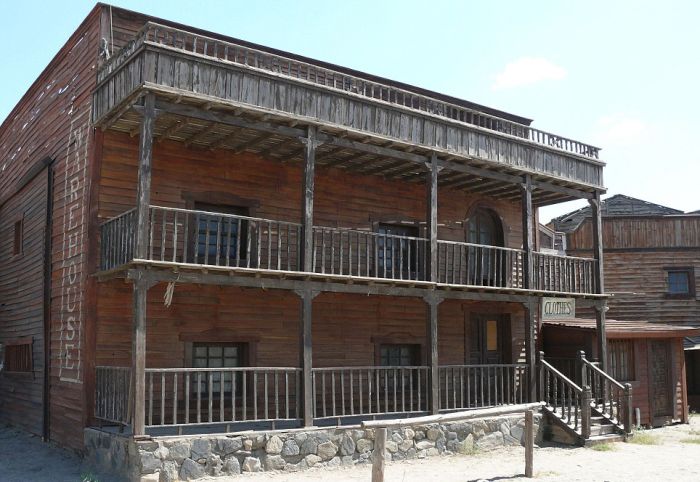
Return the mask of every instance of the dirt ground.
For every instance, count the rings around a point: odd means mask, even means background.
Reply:
[[[690,425],[678,425],[642,432],[636,439],[647,443],[616,443],[603,447],[606,451],[588,448],[548,447],[536,448],[534,459],[536,480],[545,481],[700,481],[700,415],[692,416]],[[508,447],[469,456],[443,456],[426,459],[388,463],[386,470],[386,482],[475,481],[495,481],[524,480],[524,450],[520,447]],[[89,472],[82,468],[80,459],[71,453],[41,442],[39,438],[29,436],[12,428],[0,427],[0,481],[64,482],[82,480]],[[370,481],[371,466],[365,465],[350,468],[316,469],[291,474],[279,473],[245,474],[240,477],[208,479],[223,482],[234,482],[244,480],[251,482],[315,482]]]

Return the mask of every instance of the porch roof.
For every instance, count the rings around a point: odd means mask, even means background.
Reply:
[[[680,338],[696,336],[700,336],[700,327],[658,322],[621,320],[606,319],[606,334],[608,338]],[[574,318],[576,319],[569,319],[551,320],[543,321],[543,326],[560,327],[577,330],[596,331],[596,319]]]

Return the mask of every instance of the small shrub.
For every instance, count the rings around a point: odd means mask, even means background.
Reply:
[[[659,437],[650,433],[646,430],[635,430],[633,436],[627,442],[640,445],[658,445],[661,443]]]
[[[596,451],[599,451],[603,452],[608,451],[612,451],[616,450],[616,447],[612,444],[606,443],[601,444],[593,445],[591,448]]]
[[[681,443],[698,444],[700,444],[700,437],[691,437],[693,438],[689,438],[681,439]]]

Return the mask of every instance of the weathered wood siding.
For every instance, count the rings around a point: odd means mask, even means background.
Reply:
[[[44,269],[48,170],[44,170],[0,208],[0,344],[30,338],[32,345],[32,371],[27,373],[8,373],[6,368],[0,371],[0,423],[9,423],[38,435],[42,435],[43,421],[44,348]],[[21,253],[15,254],[14,224],[21,220],[23,227]]]
[[[256,205],[252,210],[255,216],[277,220],[299,222],[301,218],[302,165],[264,159],[252,154],[236,154],[223,150],[208,151],[184,148],[180,143],[165,141],[154,145],[151,204],[187,208],[187,197],[198,196],[202,202],[212,202],[209,193],[222,193]],[[426,198],[425,187],[419,184],[388,180],[372,175],[361,176],[338,169],[318,167],[316,174],[314,209],[314,225],[371,229],[374,222],[415,222],[424,231],[426,218]],[[104,136],[99,203],[99,215],[103,220],[135,207],[137,167],[137,140],[128,135],[109,131]],[[522,244],[520,204],[469,194],[459,190],[441,189],[438,194],[439,239],[465,241],[465,221],[471,208],[478,205],[493,209],[502,220],[506,247],[519,248]]]
[[[89,158],[92,132],[90,127],[91,95],[95,85],[101,7],[97,6],[88,16],[30,88],[0,127],[0,202],[13,197],[23,177],[45,158],[54,159],[54,191],[52,220],[51,339],[47,344],[51,357],[50,380],[50,439],[75,448],[82,448],[82,429],[85,422],[84,404],[83,361],[87,358],[84,335],[86,284],[85,238],[90,172]],[[35,323],[34,315],[19,322],[31,326]],[[39,269],[32,275],[41,280],[43,272]],[[31,265],[38,266],[42,259],[38,258]]]
[[[147,367],[177,367],[188,366],[185,353],[185,339],[197,336],[222,340],[232,338],[253,343],[255,347],[255,366],[299,366],[299,340],[300,299],[295,293],[278,290],[254,290],[229,287],[177,285],[171,307],[165,307],[162,301],[166,285],[161,284],[149,290],[147,339]],[[376,365],[375,348],[379,343],[409,343],[422,345],[422,356],[426,357],[426,305],[421,299],[324,293],[313,299],[313,351],[314,367]],[[524,320],[521,306],[517,304],[495,303],[483,304],[450,300],[441,304],[439,310],[439,364],[465,364],[465,322],[471,313],[508,313],[511,317],[512,362],[522,361],[524,345]],[[128,366],[131,362],[131,286],[119,280],[99,284],[96,364],[101,365],[117,365]]]

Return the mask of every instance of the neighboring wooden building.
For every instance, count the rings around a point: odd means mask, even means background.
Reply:
[[[534,249],[536,208],[577,198],[589,199],[598,223],[603,167],[598,148],[532,128],[528,119],[397,82],[98,3],[0,127],[0,291],[0,337],[6,362],[0,374],[0,418],[70,447],[82,448],[84,428],[99,424],[127,425],[135,436],[348,423],[372,416],[427,413],[537,399],[535,348],[537,305],[543,296],[572,297],[596,307],[598,327],[604,326],[606,296],[603,291],[600,231],[591,232],[593,255],[573,258]]]
[[[700,299],[696,288],[700,275],[700,213],[688,213],[622,195],[616,195],[602,201],[602,216],[606,291],[614,296],[608,301],[609,317],[627,321],[643,320],[668,325],[684,325],[690,327],[700,327]],[[592,245],[585,237],[591,233],[590,209],[582,209],[553,219],[549,229],[565,233],[568,256],[585,256],[591,253]],[[687,350],[686,357],[688,368],[687,387],[691,410],[697,410],[700,387],[697,375],[700,361],[693,350]],[[644,349],[640,347],[627,356],[646,358]],[[673,354],[677,351],[679,340],[674,340],[670,349]],[[680,363],[678,373],[685,371],[685,367]],[[688,342],[688,347],[693,348],[696,344]]]

